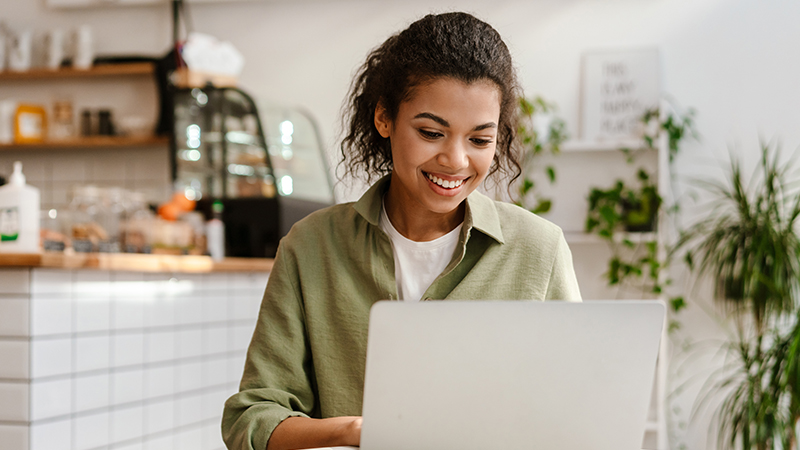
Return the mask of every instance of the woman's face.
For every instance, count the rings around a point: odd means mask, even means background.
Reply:
[[[488,173],[495,153],[499,119],[501,94],[498,87],[490,81],[481,81],[468,84],[451,78],[441,78],[414,88],[411,97],[400,104],[397,116],[392,122],[383,108],[376,108],[375,124],[381,135],[390,139],[393,167],[391,191],[397,194],[392,197],[404,209],[411,208],[420,213],[430,212],[438,214],[453,213],[467,196],[479,186]]]

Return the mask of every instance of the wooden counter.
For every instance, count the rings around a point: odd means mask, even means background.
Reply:
[[[47,252],[39,254],[6,254],[0,253],[0,270],[4,267],[31,267],[77,269],[90,269],[122,271],[181,273],[245,272],[269,272],[273,264],[273,259],[255,258],[226,258],[221,261],[213,261],[209,256],[184,256],[141,254],[82,253],[68,254]]]

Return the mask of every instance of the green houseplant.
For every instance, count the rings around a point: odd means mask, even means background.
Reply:
[[[714,282],[714,298],[725,314],[732,318],[735,331],[733,340],[728,345],[733,363],[722,368],[707,385],[703,403],[718,393],[725,397],[715,415],[718,425],[718,441],[720,448],[773,449],[778,442],[787,450],[796,446],[794,429],[800,415],[800,329],[797,324],[800,245],[797,231],[800,203],[795,180],[789,180],[792,166],[781,164],[778,151],[772,151],[768,145],[762,145],[758,170],[748,183],[737,160],[732,160],[727,183],[700,182],[700,186],[712,196],[712,206],[706,216],[697,221],[681,233],[676,249],[685,251],[685,259],[695,277],[710,276]],[[796,327],[786,334],[780,331],[787,320],[794,321]]]
[[[596,234],[608,242],[612,253],[605,276],[609,286],[626,284],[643,293],[662,294],[665,285],[672,282],[669,278],[662,278],[662,274],[669,261],[659,254],[657,241],[652,237],[634,242],[628,233],[655,231],[660,214],[664,213],[664,200],[661,196],[651,174],[640,167],[637,172],[637,186],[630,185],[621,180],[616,180],[613,186],[606,189],[592,188],[588,197],[588,207],[585,232]],[[645,110],[640,120],[645,131],[643,138],[646,151],[655,151],[659,138],[665,135],[671,164],[684,138],[697,136],[694,127],[694,110],[690,109],[683,113],[662,114],[658,108]],[[638,152],[627,148],[619,148],[627,157],[628,164],[634,164]],[[682,296],[670,298],[673,310],[677,311],[686,306]],[[676,205],[670,205],[669,211],[674,212],[678,210]]]
[[[535,170],[543,170],[546,180],[552,184],[557,177],[554,165],[543,165],[538,163],[546,154],[555,155],[560,154],[560,146],[568,137],[565,124],[563,120],[555,116],[556,106],[537,96],[532,99],[520,98],[519,105],[521,118],[518,132],[518,136],[523,147],[522,170],[521,180],[517,197],[515,204],[525,208],[536,214],[542,214],[551,210],[552,200],[541,195],[537,189]]]

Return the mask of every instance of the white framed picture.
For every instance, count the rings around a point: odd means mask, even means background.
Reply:
[[[612,51],[596,51],[584,53],[582,60],[581,101],[581,116],[580,127],[582,140],[591,141],[617,140],[642,137],[643,128],[640,119],[646,110],[658,107],[661,94],[659,71],[659,51],[654,48]]]

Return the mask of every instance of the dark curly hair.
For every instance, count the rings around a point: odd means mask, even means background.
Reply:
[[[489,175],[499,172],[511,176],[511,181],[515,180],[521,172],[516,139],[518,120],[517,108],[520,91],[509,51],[498,32],[488,24],[467,13],[453,12],[426,16],[410,25],[407,29],[391,37],[370,53],[354,77],[343,113],[343,128],[347,134],[342,141],[340,167],[344,167],[344,175],[355,177],[365,174],[367,183],[392,171],[390,140],[381,136],[374,125],[374,113],[379,102],[386,109],[391,120],[395,120],[401,102],[409,98],[414,87],[438,78],[451,78],[468,83],[490,79],[501,91],[501,100],[496,151]]]

